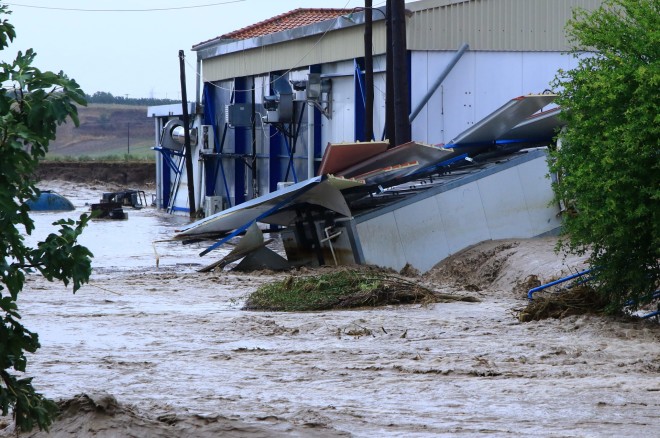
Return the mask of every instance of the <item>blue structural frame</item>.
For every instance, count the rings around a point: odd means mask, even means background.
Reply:
[[[213,150],[215,154],[212,158],[206,157],[205,166],[206,196],[215,196],[218,194],[217,181],[219,174],[222,178],[222,184],[226,201],[228,206],[232,205],[230,192],[222,156],[228,127],[226,123],[223,128],[222,137],[218,136],[218,130],[215,105],[217,88],[211,84],[206,83],[204,86],[204,123],[212,126],[214,133],[214,141]],[[232,91],[230,98],[230,103],[233,103],[236,94]]]
[[[179,174],[180,172],[171,155],[183,157],[183,153],[158,146],[151,148],[155,151],[159,152],[160,154],[162,173],[161,178],[162,204],[158,208],[164,208],[168,206],[170,201],[171,183],[171,173]]]

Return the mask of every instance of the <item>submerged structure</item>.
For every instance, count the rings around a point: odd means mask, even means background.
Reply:
[[[99,203],[91,204],[91,212],[95,214],[94,218],[101,219],[120,219],[118,220],[128,219],[128,214],[124,212],[123,207],[129,206],[135,209],[141,209],[147,205],[146,195],[144,191],[130,189],[117,192],[108,192],[104,193]]]
[[[171,212],[189,213],[189,192],[205,218],[178,232],[177,238],[224,236],[215,246],[259,223],[266,229],[281,229],[289,263],[373,263],[398,269],[407,263],[423,271],[451,253],[485,239],[537,236],[557,229],[559,208],[550,206],[552,191],[544,156],[560,126],[553,98],[546,90],[559,68],[569,69],[576,60],[563,53],[569,48],[563,30],[573,7],[595,8],[602,2],[595,0],[429,0],[407,3],[407,70],[409,74],[409,119],[413,141],[393,145],[386,137],[386,32],[384,8],[373,8],[373,105],[368,105],[364,46],[365,14],[364,10],[298,9],[196,45],[198,84],[196,103],[185,106],[193,121],[185,126],[181,107],[151,107],[148,114],[155,119],[159,153],[157,206]],[[374,137],[365,137],[366,115],[371,114]],[[185,152],[192,152],[192,176],[186,171]],[[184,146],[186,132],[191,141]]]
[[[65,197],[51,190],[42,190],[37,198],[28,200],[26,202],[31,211],[71,211],[75,210],[74,205]]]

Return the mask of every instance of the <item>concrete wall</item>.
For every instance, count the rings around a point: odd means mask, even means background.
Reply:
[[[550,205],[553,196],[546,159],[546,150],[538,149],[470,175],[452,181],[394,205],[356,218],[357,238],[363,257],[362,262],[400,270],[408,263],[423,273],[443,259],[469,246],[485,240],[513,238],[530,238],[557,230],[560,225],[558,206]]]

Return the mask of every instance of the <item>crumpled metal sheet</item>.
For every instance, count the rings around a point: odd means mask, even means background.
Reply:
[[[406,166],[404,172],[397,175],[399,177],[412,173],[418,169],[445,160],[454,154],[454,151],[445,149],[441,146],[437,146],[416,142],[408,142],[388,150],[378,155],[363,161],[342,171],[337,173],[338,176],[360,179],[358,175],[363,175],[398,166],[404,165],[407,163],[416,162],[418,166]],[[367,178],[365,182],[370,183]]]
[[[498,139],[515,140],[551,139],[556,135],[559,128],[565,125],[565,122],[558,117],[561,112],[560,106],[555,108],[533,115],[525,119],[509,131],[504,134]]]
[[[466,145],[492,142],[500,138],[527,118],[554,101],[557,95],[553,94],[543,94],[541,95],[533,95],[521,96],[511,100],[495,111],[459,135],[446,145],[446,147]]]
[[[350,210],[339,190],[364,184],[364,182],[329,176],[318,176],[289,186],[227,209],[193,223],[177,231],[175,238],[186,238],[197,235],[227,232],[237,229],[253,221],[286,226],[295,218],[295,212],[285,211],[285,209],[295,204],[309,203],[322,206],[345,216],[350,216]]]

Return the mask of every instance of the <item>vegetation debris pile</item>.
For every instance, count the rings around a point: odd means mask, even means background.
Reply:
[[[412,281],[387,272],[347,268],[315,276],[289,276],[282,280],[263,285],[250,295],[244,307],[245,310],[290,311],[311,311],[405,304],[429,304],[435,302],[460,301],[478,301],[474,298],[450,294],[440,294]]]

